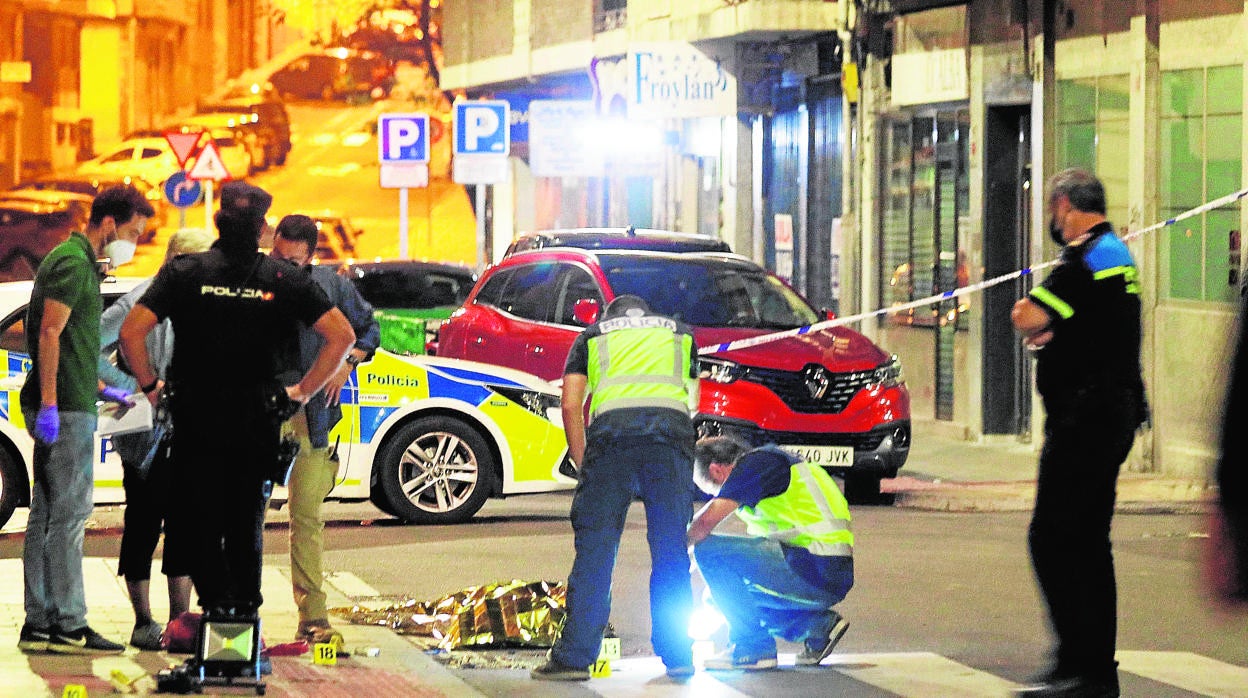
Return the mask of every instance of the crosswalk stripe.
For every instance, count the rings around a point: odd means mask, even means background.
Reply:
[[[1134,651],[1119,651],[1116,656],[1121,670],[1184,689],[1191,692],[1215,698],[1242,698],[1248,694],[1248,668],[1232,665],[1189,652]]]
[[[978,696],[996,698],[1006,695],[1018,685],[986,672],[980,671],[933,653],[919,652],[902,653],[833,654],[831,661],[825,660],[824,666],[842,673],[854,679],[909,698],[943,698],[956,695],[966,697]]]
[[[612,672],[610,677],[592,679],[587,686],[595,693],[606,698],[628,698],[637,697],[672,698],[680,696],[696,696],[700,698],[744,698],[749,695],[735,690],[730,686],[715,679],[713,675],[700,670],[685,683],[673,682],[665,678],[665,668],[660,659],[654,656],[620,659],[611,662]]]

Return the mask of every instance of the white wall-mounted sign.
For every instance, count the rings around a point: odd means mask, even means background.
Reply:
[[[962,48],[913,53],[894,54],[892,58],[892,91],[891,100],[894,105],[908,105],[967,100],[969,96],[966,57],[966,50]]]
[[[628,115],[632,117],[679,118],[734,115],[737,110],[737,84],[726,63],[726,58],[707,54],[682,41],[630,44],[628,55]]]
[[[598,118],[593,101],[547,100],[535,100],[530,103],[529,128],[530,150],[530,166],[534,175],[541,177],[597,177],[603,175],[602,144],[593,142],[596,132],[591,126]]]

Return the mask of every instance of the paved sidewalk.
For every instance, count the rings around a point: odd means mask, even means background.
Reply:
[[[481,695],[408,641],[385,628],[337,624],[354,655],[338,659],[336,666],[314,666],[310,653],[296,657],[273,657],[274,674],[267,677],[267,696],[325,698],[477,696]],[[21,559],[0,559],[0,696],[28,698],[64,696],[66,686],[82,686],[90,697],[130,694],[116,689],[109,679],[114,670],[134,679],[154,675],[163,668],[184,661],[187,655],[140,651],[128,646],[123,656],[90,657],[22,653],[15,647],[24,616]],[[127,641],[134,621],[122,579],[116,575],[116,559],[89,558],[83,563],[90,625],[107,638],[121,642]],[[298,622],[291,594],[289,568],[276,563],[285,556],[273,556],[265,562],[262,586],[265,602],[262,608],[262,633],[269,646],[291,641]],[[349,596],[367,596],[376,594],[351,574],[336,574],[326,581],[330,607],[352,604]],[[152,581],[153,612],[158,620],[167,618],[167,594],[163,576],[156,574]],[[255,695],[252,686],[206,687],[206,695]],[[143,680],[134,682],[142,693]],[[375,648],[376,657],[365,653]]]
[[[896,494],[895,505],[900,507],[949,511],[1030,511],[1034,502],[1039,443],[1021,443],[1008,437],[989,437],[980,442],[968,441],[933,422],[914,422],[912,450],[907,463],[896,478],[882,482],[882,491]],[[1209,481],[1166,477],[1154,474],[1123,472],[1118,481],[1118,511],[1204,511],[1216,500],[1216,489]]]

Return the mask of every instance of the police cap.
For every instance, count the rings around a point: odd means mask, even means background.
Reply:
[[[244,215],[254,222],[262,222],[271,205],[273,198],[271,194],[259,187],[242,181],[231,181],[224,184],[221,189],[221,211],[230,210]]]

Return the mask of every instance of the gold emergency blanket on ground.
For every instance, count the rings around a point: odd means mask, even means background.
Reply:
[[[432,601],[422,602],[406,597],[384,608],[374,609],[361,605],[331,609],[331,613],[354,624],[385,626],[400,634],[433,637],[444,650],[473,647],[548,647],[554,643],[565,616],[565,588],[562,583],[513,580],[463,589]]]

